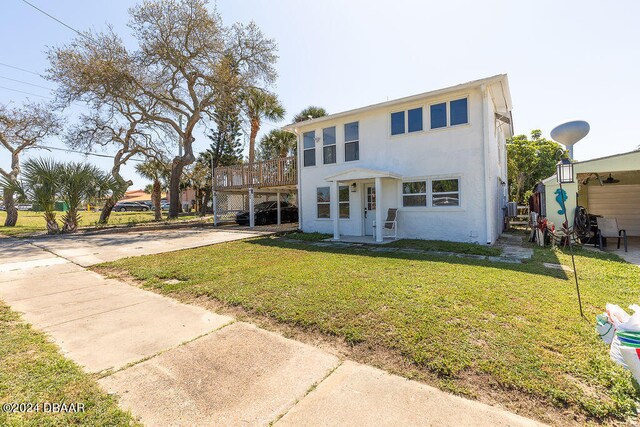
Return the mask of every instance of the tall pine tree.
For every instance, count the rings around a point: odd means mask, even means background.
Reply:
[[[212,195],[212,172],[211,167],[228,166],[238,164],[242,162],[243,145],[241,135],[241,98],[237,79],[238,73],[232,56],[228,54],[225,61],[226,67],[222,67],[221,77],[225,90],[221,91],[216,100],[213,118],[214,127],[207,136],[211,141],[209,148],[200,154],[197,161],[193,176],[197,178],[194,183],[196,187],[198,203],[200,207],[200,212],[204,215]]]

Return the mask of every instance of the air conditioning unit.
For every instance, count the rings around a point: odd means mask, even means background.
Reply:
[[[511,218],[515,217],[518,215],[517,210],[517,206],[518,206],[517,202],[508,202],[507,205],[507,216]]]

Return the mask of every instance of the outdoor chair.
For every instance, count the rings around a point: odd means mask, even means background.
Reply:
[[[397,208],[389,208],[388,211],[387,217],[384,223],[383,233],[383,237],[393,237],[395,240],[397,237]],[[384,234],[385,230],[388,230],[389,235],[385,236]]]
[[[611,217],[607,218],[603,217],[597,217],[598,237],[598,246],[602,251],[607,238],[617,238],[617,248],[620,249],[621,238],[623,239],[625,252],[628,252],[628,247],[626,230],[622,229],[619,229],[616,217]]]

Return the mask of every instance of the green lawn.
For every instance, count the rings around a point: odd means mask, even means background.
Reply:
[[[573,280],[562,271],[544,268],[542,262],[570,264],[570,259],[565,253],[537,248],[533,259],[525,264],[508,264],[424,254],[379,253],[284,242],[274,238],[259,238],[177,252],[122,260],[103,266],[124,270],[159,292],[211,298],[298,328],[344,338],[354,348],[384,350],[406,362],[396,370],[451,391],[489,401],[498,401],[527,415],[535,414],[548,421],[563,416],[563,422],[612,421],[624,419],[634,414],[637,397],[628,374],[609,360],[608,349],[594,333],[594,316],[604,311],[606,302],[624,305],[639,302],[640,268],[620,261],[617,257],[581,250],[575,259],[579,273],[586,320],[579,317]],[[166,279],[179,279],[179,284],[165,284]]]
[[[334,235],[328,234],[315,232],[311,233],[297,232],[289,233],[284,236],[285,237],[291,239],[299,240],[304,241],[320,241],[332,238]]]
[[[469,243],[458,243],[446,241],[434,240],[401,239],[385,244],[385,247],[390,247],[431,251],[449,252],[490,256],[499,256],[503,252],[498,248]],[[332,234],[294,232],[286,235],[286,238],[304,241],[320,241],[332,238]]]
[[[4,223],[6,216],[6,211],[0,211],[0,234],[11,236],[15,236],[36,233],[46,232],[46,227],[44,219],[41,212],[25,211],[19,211],[18,220],[16,227],[4,227]],[[150,211],[148,212],[112,212],[109,221],[109,225],[132,225],[154,221],[154,213]],[[91,212],[81,211],[81,216],[80,227],[96,226],[100,216],[100,212]],[[192,219],[197,216],[194,214],[186,214],[181,216],[178,220]],[[64,213],[58,211],[57,218],[59,223],[62,224],[61,219]],[[166,212],[162,215],[166,220]]]
[[[485,246],[479,244],[467,243],[457,243],[445,241],[435,240],[401,239],[387,244],[386,247],[391,247],[417,249],[428,251],[435,251],[461,253],[468,254],[492,256],[498,256],[502,254],[501,249],[495,247]]]
[[[119,409],[114,399],[101,390],[93,378],[84,372],[76,365],[59,354],[57,347],[48,341],[44,335],[22,322],[17,314],[0,301],[0,406],[9,403],[84,403],[84,412],[51,414],[43,412],[44,407],[39,407],[40,412],[20,413],[10,413],[0,410],[0,426],[67,426],[72,425],[95,426],[122,426],[137,425],[130,414]]]

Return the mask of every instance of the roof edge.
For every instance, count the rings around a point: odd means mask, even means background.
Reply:
[[[292,123],[281,127],[281,129],[288,130],[292,130],[298,127],[306,126],[331,120],[342,117],[360,113],[380,108],[389,107],[395,105],[409,102],[424,98],[461,90],[486,84],[497,82],[506,82],[507,91],[509,91],[508,84],[508,78],[506,73],[504,73],[448,87],[425,92],[392,100],[344,111],[321,117],[296,123]],[[511,109],[511,99],[510,92],[505,96],[509,97],[506,101]]]

